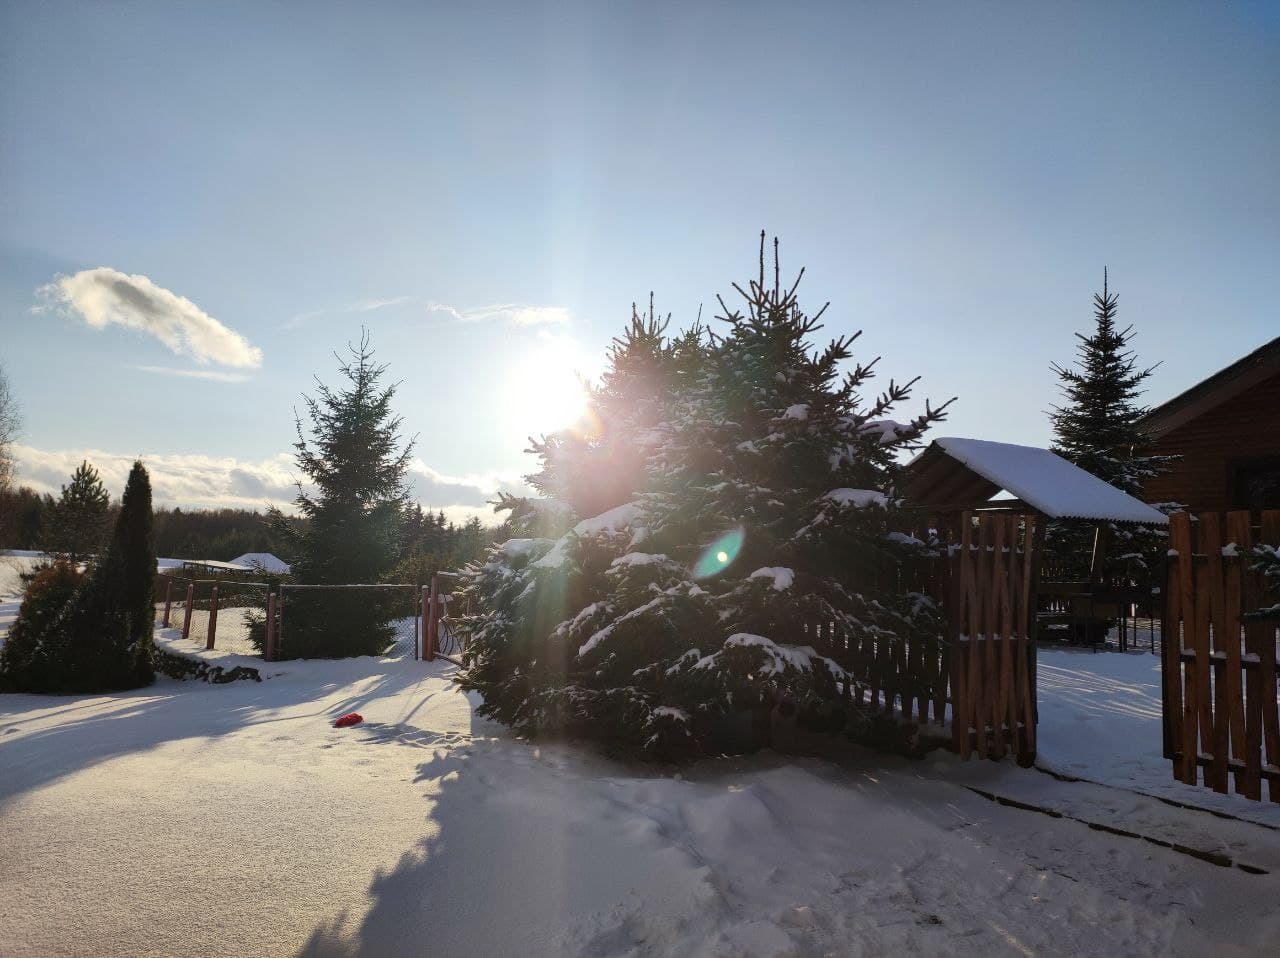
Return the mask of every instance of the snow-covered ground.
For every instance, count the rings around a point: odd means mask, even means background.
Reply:
[[[760,756],[704,762],[681,771],[619,765],[567,745],[533,745],[474,715],[473,702],[451,686],[452,665],[397,658],[266,665],[266,680],[217,686],[161,680],[152,688],[111,696],[46,697],[0,694],[0,949],[3,955],[488,955],[1269,954],[1280,944],[1280,830],[1171,806],[1125,788],[1059,781],[1042,772],[939,754],[917,763],[861,752],[836,761]],[[1046,650],[1041,661],[1041,761],[1074,775],[1160,791],[1159,684],[1152,657]],[[1090,822],[1191,848],[1269,872],[1217,865],[1147,841],[1090,828]],[[1280,824],[1269,806],[1218,796],[1233,812]],[[354,708],[367,720],[353,729],[332,729],[331,720]],[[984,795],[1046,808],[1060,818],[997,803]],[[1176,786],[1201,805],[1216,798],[1207,790]]]

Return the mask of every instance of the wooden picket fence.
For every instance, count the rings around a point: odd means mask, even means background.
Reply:
[[[1038,558],[1043,530],[1039,517],[1016,515],[980,515],[976,522],[965,513],[953,528],[955,538],[921,581],[912,581],[909,588],[929,594],[942,604],[945,631],[939,636],[853,639],[832,625],[809,623],[803,640],[834,660],[853,677],[851,697],[856,705],[920,723],[951,723],[954,746],[964,759],[975,754],[999,760],[1011,751],[1025,765],[1034,760],[1036,733],[1034,626]]]
[[[1280,545],[1280,510],[1263,512],[1256,528],[1248,511],[1229,512],[1223,513],[1198,513],[1195,523],[1186,512],[1172,515],[1163,643],[1165,749],[1173,764],[1174,778],[1189,784],[1201,784],[1223,793],[1230,791],[1261,801],[1265,781],[1269,800],[1280,803],[1280,723],[1277,686],[1277,644],[1280,634],[1276,621],[1241,621],[1242,614],[1266,605],[1261,578],[1237,552],[1258,543]]]
[[[1033,516],[991,515],[961,525],[959,549],[954,554],[947,610],[948,634],[952,638],[950,663],[953,741],[962,759],[975,753],[999,760],[1011,750],[1021,764],[1033,762],[1036,748],[1035,663],[1033,633],[1035,618],[1039,519]]]

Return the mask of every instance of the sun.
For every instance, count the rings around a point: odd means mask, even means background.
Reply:
[[[539,436],[579,425],[587,409],[587,392],[579,378],[582,367],[581,358],[575,350],[559,340],[540,343],[512,365],[505,378],[504,417],[512,431],[522,440],[530,436]]]

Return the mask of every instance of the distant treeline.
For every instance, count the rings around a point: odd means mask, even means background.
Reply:
[[[156,554],[164,557],[219,560],[226,561],[248,552],[270,552],[289,562],[287,547],[269,527],[264,514],[256,511],[230,508],[186,510],[176,507],[154,509],[154,525]],[[10,549],[28,550],[57,549],[59,544],[50,541],[56,500],[49,494],[40,494],[28,487],[19,486],[0,492],[0,546]],[[107,528],[113,525],[120,506],[117,501],[109,506]]]
[[[290,563],[295,559],[290,544],[272,528],[265,513],[241,509],[189,509],[161,507],[154,510],[155,553],[162,557],[227,561],[249,552],[269,552]],[[495,534],[475,519],[460,526],[446,520],[443,513],[424,512],[416,503],[405,508],[399,553],[403,573],[415,580],[427,573],[460,566],[479,557]],[[22,550],[58,550],[58,544],[52,541],[56,498],[19,485],[0,491],[0,548]],[[104,529],[111,528],[120,504],[112,502]],[[304,519],[286,517],[285,522],[300,530],[306,526]]]

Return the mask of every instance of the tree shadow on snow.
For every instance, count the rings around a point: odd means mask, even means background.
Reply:
[[[340,660],[341,674],[314,663],[280,664],[280,675],[257,682],[242,681],[215,686],[200,682],[179,682],[161,677],[150,687],[119,693],[67,696],[12,693],[0,695],[0,809],[22,794],[106,761],[184,739],[215,737],[266,724],[323,720],[328,722],[347,712],[360,710],[380,699],[393,697],[420,683],[448,677],[455,668],[444,661],[433,664],[403,660]],[[421,698],[459,692],[424,686]],[[331,702],[333,692],[354,685],[358,690]],[[52,719],[57,723],[23,735],[25,725],[43,725]],[[423,704],[419,701],[401,721],[408,722]]]

